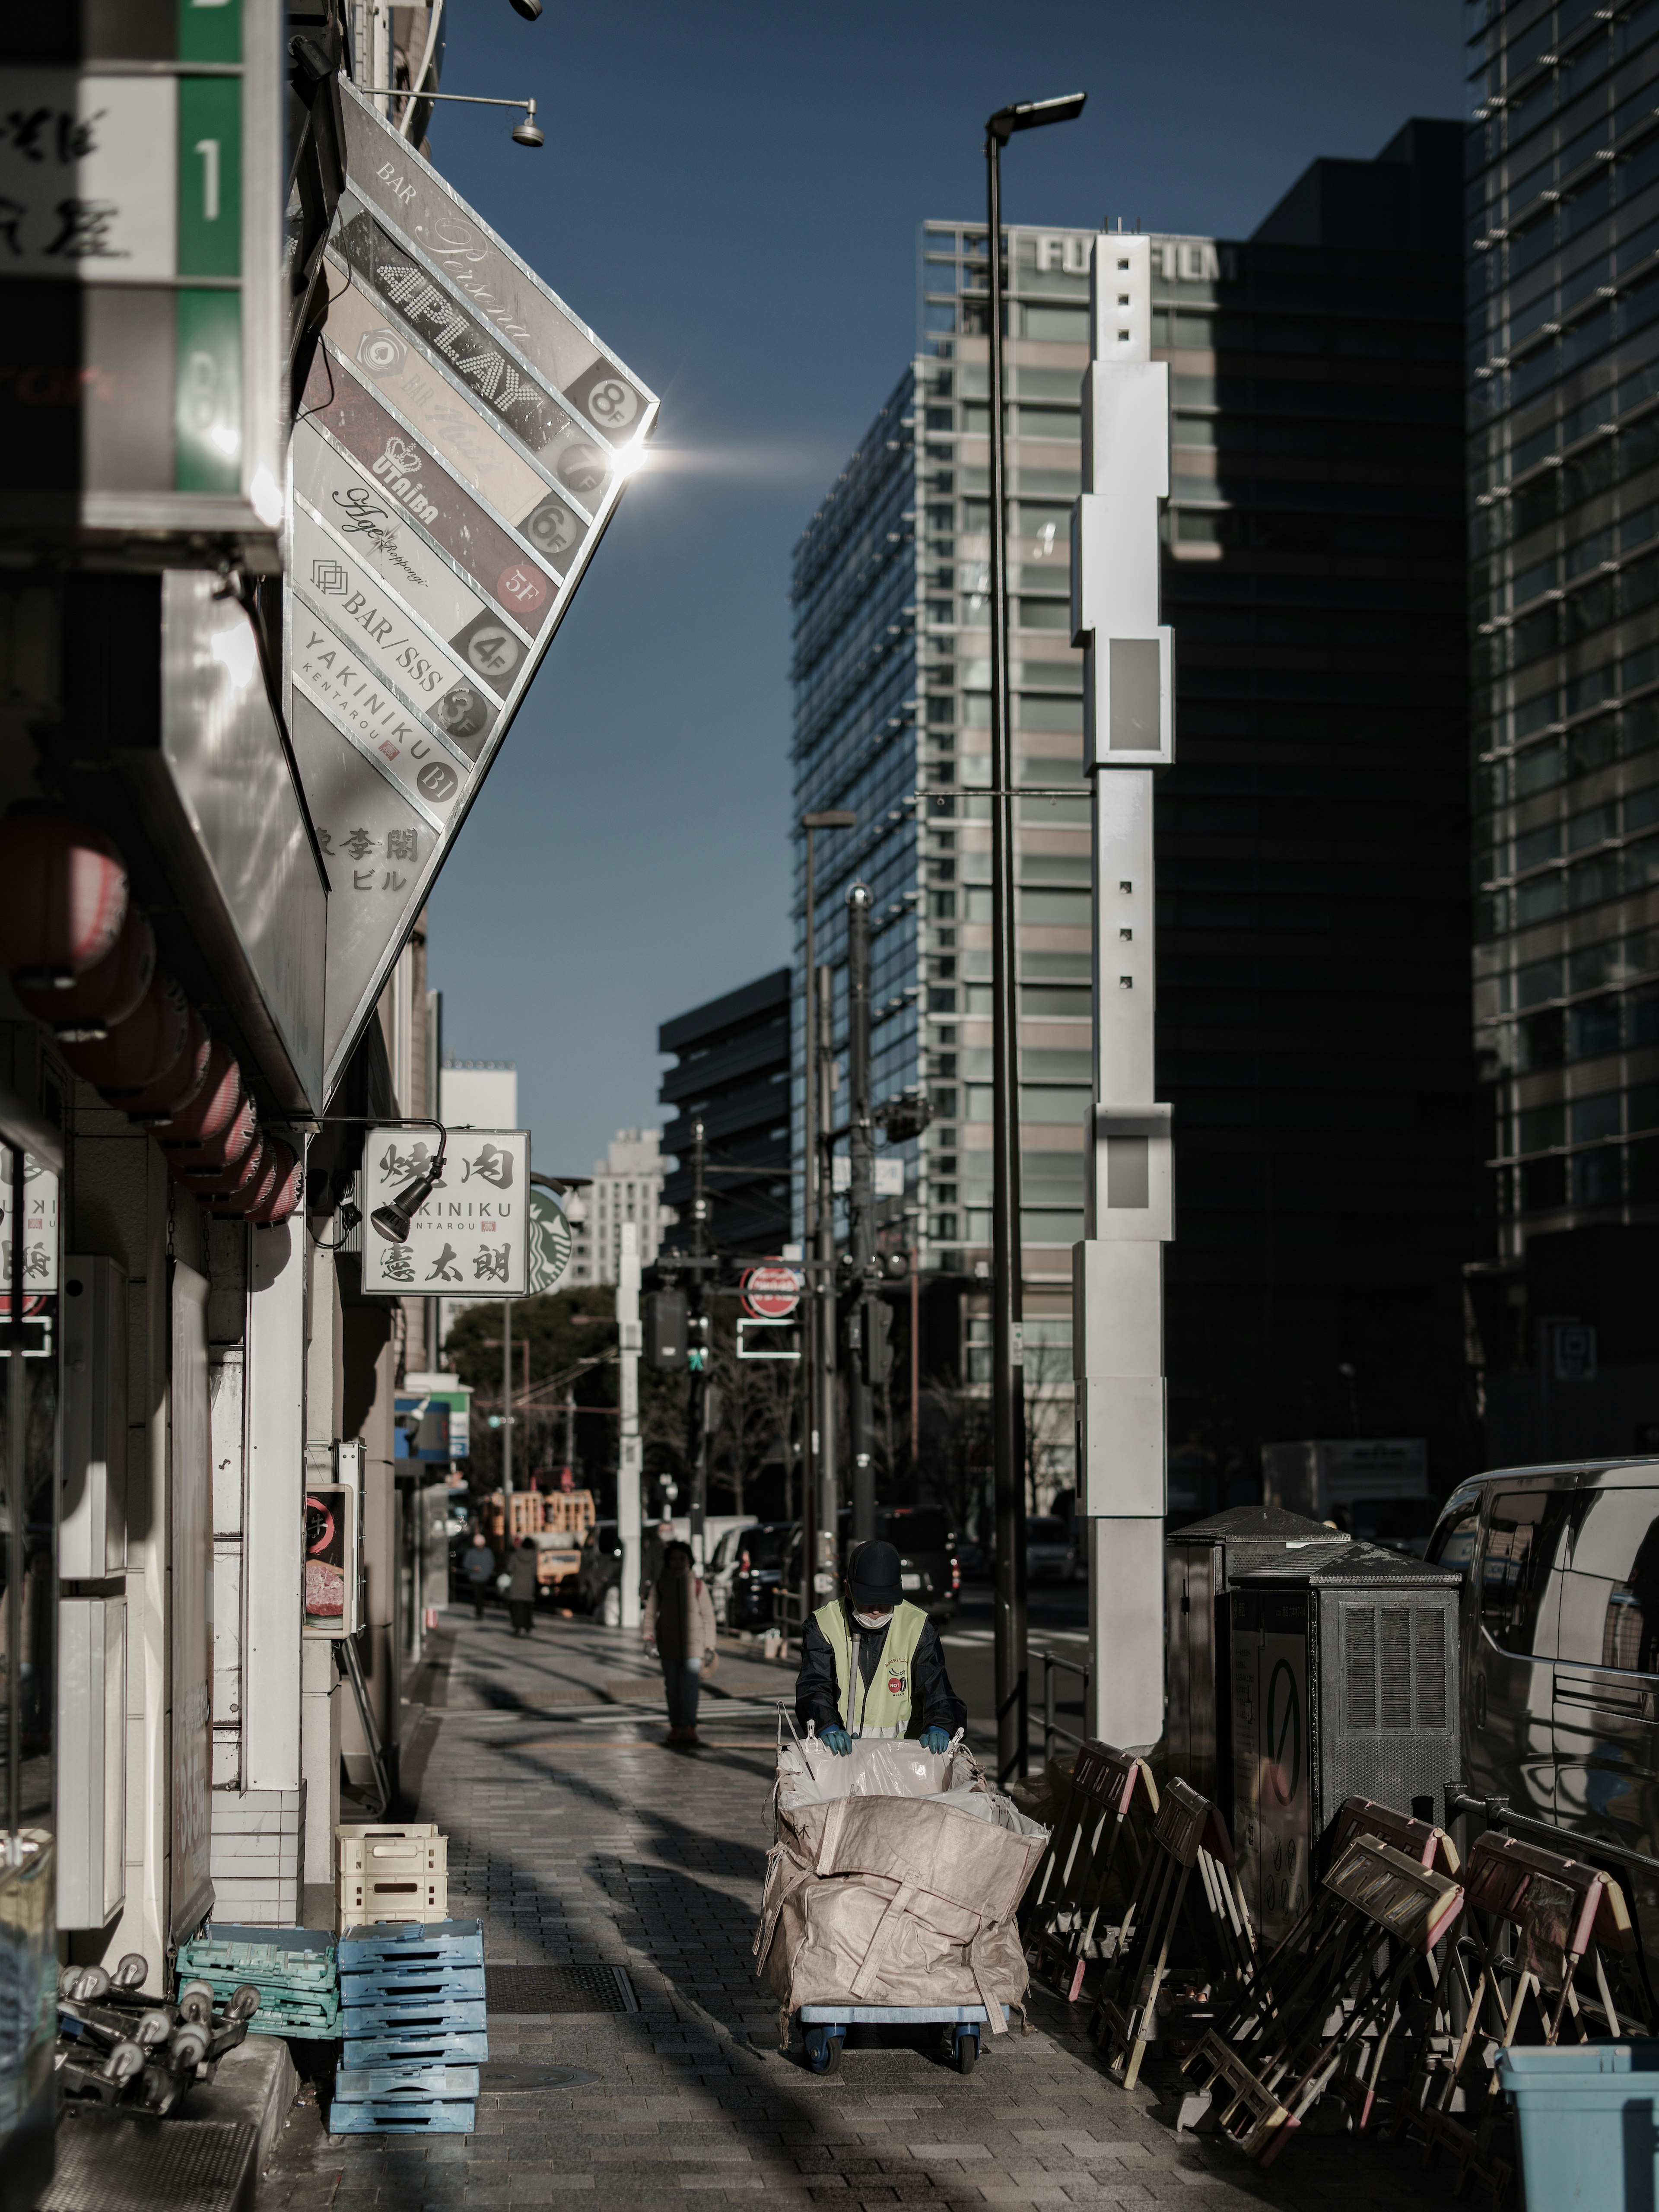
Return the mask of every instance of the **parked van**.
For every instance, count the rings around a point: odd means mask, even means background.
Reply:
[[[1632,1460],[1498,1471],[1462,1485],[1445,1504],[1429,1543],[1428,1559],[1464,1569],[1461,1633],[1464,1785],[1471,1796],[1507,1796],[1513,1811],[1659,1858],[1659,1460]],[[1659,1877],[1638,1869],[1620,1868],[1653,1972],[1659,1957]]]

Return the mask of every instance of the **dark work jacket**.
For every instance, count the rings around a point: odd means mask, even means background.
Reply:
[[[966,1724],[966,1709],[951,1687],[937,1628],[929,1620],[921,1629],[911,1670],[913,1686],[911,1728],[918,1729],[937,1725],[953,1734]],[[802,1641],[802,1657],[797,1680],[796,1713],[803,1728],[811,1722],[821,1735],[827,1728],[847,1725],[840,1711],[835,1656],[831,1645],[814,1620],[808,1619]],[[850,1623],[851,1632],[860,1638],[860,1674],[866,1687],[872,1681],[887,1641],[887,1631],[873,1632]]]

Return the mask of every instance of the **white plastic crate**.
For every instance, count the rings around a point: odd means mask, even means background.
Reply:
[[[342,1931],[349,1927],[383,1921],[428,1923],[448,1918],[447,1876],[410,1874],[341,1875],[337,1887],[337,1929]]]
[[[338,1876],[410,1875],[434,1876],[446,1875],[447,1839],[431,1822],[400,1825],[342,1824],[336,1830]]]

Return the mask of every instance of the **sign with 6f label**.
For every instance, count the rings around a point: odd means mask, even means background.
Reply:
[[[349,874],[331,855],[324,1083],[336,1084],[620,497],[658,412],[658,400],[352,87],[340,82],[347,178],[327,244],[331,297],[295,428],[292,545],[285,586],[289,722],[296,764],[315,821],[383,844],[393,833],[387,787],[397,793],[421,854],[412,871],[356,860]],[[453,1259],[467,1280],[499,1244]],[[493,1273],[477,1294],[503,1295]]]

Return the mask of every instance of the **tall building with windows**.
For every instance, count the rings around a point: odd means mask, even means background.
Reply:
[[[594,1161],[592,1184],[581,1195],[581,1219],[572,1219],[572,1249],[568,1271],[569,1286],[617,1281],[624,1222],[637,1224],[641,1264],[649,1264],[658,1251],[664,1229],[675,1217],[662,1203],[665,1173],[659,1129],[627,1129],[616,1132],[604,1159]]]
[[[1171,363],[1174,450],[1162,601],[1176,641],[1176,765],[1158,787],[1160,1087],[1175,1108],[1178,1239],[1168,1255],[1166,1308],[1174,1490],[1205,1501],[1253,1474],[1262,1439],[1327,1433],[1427,1433],[1448,1476],[1468,1460],[1461,1268],[1474,1248],[1474,1096],[1468,1033],[1467,732],[1462,627],[1460,126],[1413,122],[1376,160],[1316,161],[1248,240],[1154,235],[1154,354]],[[876,1095],[926,1085],[934,1126],[903,1150],[923,1266],[963,1285],[962,1371],[988,1380],[989,1313],[979,1310],[990,1244],[988,434],[986,233],[970,224],[927,223],[920,239],[916,354],[795,550],[796,809],[853,808],[860,827],[817,836],[817,956],[836,966],[836,1037],[843,1036],[844,891],[858,875],[874,887]],[[1091,1017],[1090,836],[1082,778],[1082,654],[1071,647],[1068,527],[1078,485],[1091,231],[1007,230],[1009,546],[1016,767],[1020,1088],[1028,1391],[1047,1364],[1069,1376],[1071,1246],[1081,1235]],[[796,1084],[805,871],[796,836]],[[1046,1472],[1064,1477],[1070,1441],[1054,1423]]]
[[[659,1025],[659,1050],[676,1060],[663,1073],[659,1097],[674,1114],[663,1133],[665,1146],[678,1158],[665,1188],[682,1231],[677,1242],[690,1249],[694,1217],[693,1123],[703,1123],[705,1184],[712,1249],[726,1254],[775,1255],[790,1237],[789,1182],[790,1143],[789,1037],[790,970],[778,969]]]
[[[1474,1279],[1493,1457],[1629,1451],[1659,1419],[1659,1335],[1647,1289],[1659,1248],[1659,7],[1491,0],[1472,15],[1468,187],[1477,914],[1474,1016],[1487,1096],[1492,1257]]]

